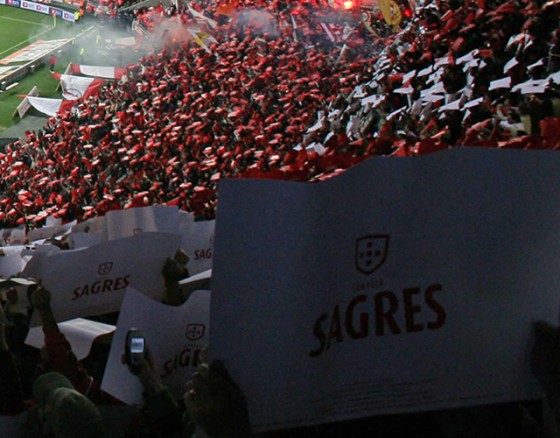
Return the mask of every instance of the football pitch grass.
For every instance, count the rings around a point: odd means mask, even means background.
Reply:
[[[54,17],[17,8],[5,6],[0,6],[0,59],[23,48],[32,42],[43,37],[48,38],[48,34],[55,30]]]
[[[18,51],[39,40],[52,40],[62,38],[69,38],[78,33],[80,26],[65,22],[62,19],[47,15],[7,6],[0,5],[0,59],[5,58],[9,55]],[[15,123],[20,119],[11,117],[22,99],[20,96],[26,94],[36,85],[39,90],[39,96],[44,97],[59,97],[60,93],[56,91],[58,83],[51,75],[46,64],[37,69],[35,73],[20,80],[18,85],[0,95],[0,134],[4,130]],[[61,58],[57,66],[57,71],[62,71],[66,67]]]

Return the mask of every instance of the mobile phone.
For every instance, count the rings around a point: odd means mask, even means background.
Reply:
[[[140,371],[140,359],[146,357],[147,347],[144,331],[132,328],[127,331],[125,346],[125,357],[127,365],[134,371]]]

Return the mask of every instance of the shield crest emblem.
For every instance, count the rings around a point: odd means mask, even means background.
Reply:
[[[113,266],[113,262],[105,262],[107,263],[103,263],[98,266],[98,271],[97,271],[99,275],[105,275],[111,272]]]
[[[368,275],[372,273],[384,263],[387,257],[389,239],[389,235],[367,235],[356,240],[355,255],[355,265],[357,270],[362,273]]]
[[[205,325],[201,324],[188,324],[186,328],[186,335],[187,339],[191,341],[195,341],[202,338],[204,336],[205,330]]]

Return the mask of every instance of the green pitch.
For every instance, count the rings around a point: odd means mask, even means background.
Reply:
[[[63,38],[70,38],[79,32],[79,26],[72,23],[64,22],[62,19],[47,15],[6,6],[0,5],[0,60],[18,51],[38,40],[51,40]],[[19,85],[0,95],[0,133],[20,119],[11,117],[22,99],[18,95],[27,94],[36,84],[42,97],[60,97],[60,93],[56,93],[57,81],[49,74],[48,65],[44,65],[38,69],[36,73],[19,81]],[[66,66],[64,57],[60,58],[56,71],[64,71]]]
[[[45,37],[48,39],[48,34],[54,31],[54,17],[7,6],[0,6],[0,60],[8,55],[21,49],[35,40]]]

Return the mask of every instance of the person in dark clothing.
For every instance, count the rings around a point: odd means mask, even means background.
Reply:
[[[2,306],[0,304],[0,415],[15,415],[21,413],[24,409],[23,394],[19,372],[14,355],[10,351],[6,336],[6,328],[10,323],[6,317]]]
[[[530,94],[526,99],[527,110],[529,114],[531,123],[531,135],[540,135],[540,122],[544,119],[553,115],[553,107],[551,99],[547,95],[542,95]]]

